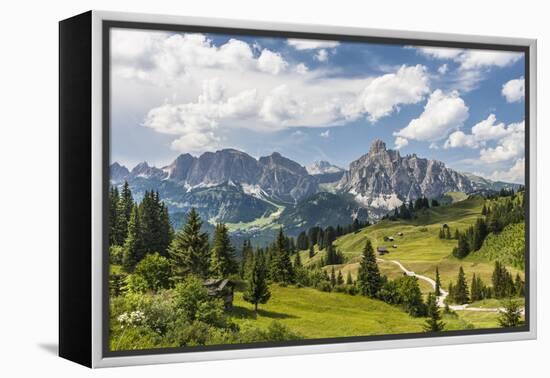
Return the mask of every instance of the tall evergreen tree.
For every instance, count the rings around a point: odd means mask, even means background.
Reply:
[[[252,267],[254,254],[253,249],[251,243],[249,239],[245,239],[243,242],[243,245],[241,253],[240,276],[243,279],[247,278],[250,272]]]
[[[522,313],[521,308],[518,302],[511,299],[507,299],[504,304],[504,311],[501,312],[498,319],[500,326],[504,328],[517,327],[523,324],[521,319]]]
[[[371,241],[367,239],[362,255],[362,259],[359,266],[357,282],[360,293],[364,295],[372,298],[376,298],[382,286],[382,278],[379,271]]]
[[[353,283],[353,281],[352,276],[350,271],[348,271],[346,279],[346,284],[348,285],[352,285]]]
[[[209,251],[208,234],[201,232],[202,222],[200,217],[193,207],[187,216],[187,222],[179,232],[175,236],[169,248],[169,254],[171,258],[174,270],[177,277],[182,278],[189,274],[194,274],[205,279],[209,272],[210,255]]]
[[[213,245],[211,253],[211,272],[214,276],[222,278],[227,277],[231,274],[237,273],[238,268],[235,250],[231,243],[228,230],[225,224],[219,223],[216,227],[213,240]]]
[[[282,228],[280,228],[278,234],[274,247],[274,249],[271,261],[271,279],[275,282],[287,283],[291,283],[293,279],[293,269],[286,241]]]
[[[309,257],[310,259],[314,257],[315,254],[314,249],[314,245],[312,244],[310,244],[309,249]]]
[[[271,295],[267,281],[267,270],[263,254],[261,253],[256,255],[253,261],[252,268],[248,282],[247,289],[243,296],[244,300],[254,305],[254,311],[257,312],[258,308],[258,304],[266,304]]]
[[[134,205],[129,219],[127,236],[123,248],[123,266],[125,270],[129,272],[133,271],[138,262],[144,257],[144,249],[142,235],[142,231],[140,222],[139,211],[137,205]]]
[[[336,278],[334,266],[332,266],[330,277],[330,282],[332,287],[334,287],[335,286],[337,282],[336,283]]]
[[[120,192],[120,195],[118,203],[117,220],[117,226],[118,242],[121,246],[125,241],[127,237],[128,231],[128,225],[131,215],[132,210],[134,206],[134,202],[131,190],[127,181],[125,181]]]
[[[116,186],[112,186],[109,191],[109,245],[120,245],[121,241],[121,235],[119,235],[118,224],[118,208],[120,199],[118,190]]]
[[[516,275],[514,286],[515,286],[515,295],[517,296],[524,297],[525,295],[525,286],[524,282],[521,278],[518,272]]]
[[[438,266],[436,266],[435,279],[435,288],[434,293],[436,297],[442,296],[441,295],[441,287],[440,276],[438,268]]]
[[[344,279],[342,273],[342,272],[343,271],[339,270],[336,280],[337,285],[343,285],[344,283]]]
[[[424,330],[427,332],[440,332],[444,330],[445,325],[441,320],[441,316],[437,302],[437,298],[433,293],[429,293],[427,300],[427,310],[428,318],[425,323]]]
[[[174,231],[170,219],[168,210],[164,202],[161,202],[159,210],[159,228],[160,232],[159,241],[159,254],[166,257],[168,256],[168,249],[174,237]]]
[[[454,289],[454,301],[459,304],[464,304],[469,302],[468,286],[467,285],[463,268],[462,269],[462,265],[459,269],[459,271],[456,285]]]
[[[294,262],[294,267],[295,269],[300,268],[302,268],[303,265],[302,264],[300,253],[301,252],[297,252],[295,255]]]

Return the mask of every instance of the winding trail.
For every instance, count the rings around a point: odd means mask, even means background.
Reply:
[[[435,290],[436,282],[432,279],[426,276],[420,275],[413,272],[405,268],[399,261],[395,260],[386,260],[377,258],[378,261],[386,262],[390,262],[396,265],[407,275],[416,277],[421,280],[428,282]],[[449,308],[454,311],[458,310],[461,311],[493,312],[501,312],[505,309],[501,307],[497,308],[490,308],[470,307],[469,304],[464,304],[462,305],[449,305]],[[437,303],[439,307],[445,307],[445,300],[448,295],[448,292],[440,288],[441,295],[437,297]],[[522,313],[524,313],[524,309],[522,309]]]

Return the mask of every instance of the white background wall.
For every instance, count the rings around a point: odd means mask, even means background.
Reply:
[[[20,1],[3,1],[0,25],[1,30],[0,91],[2,102],[0,109],[0,297],[0,377],[35,376],[79,377],[94,375],[100,377],[168,377],[173,376],[202,377],[299,377],[353,377],[364,376],[383,377],[406,376],[483,377],[544,376],[549,363],[548,290],[550,286],[544,248],[548,242],[541,237],[545,231],[543,221],[539,215],[539,340],[535,341],[306,356],[128,368],[91,371],[55,356],[57,337],[57,147],[57,53],[57,21],[89,9],[98,9],[276,21],[426,31],[527,37],[539,39],[539,194],[548,189],[549,137],[546,126],[548,97],[548,51],[545,44],[550,40],[549,14],[544,1],[469,1],[414,1],[410,0],[356,1],[242,0],[210,1],[121,0],[115,1]],[[539,209],[548,213],[547,202],[539,195]]]

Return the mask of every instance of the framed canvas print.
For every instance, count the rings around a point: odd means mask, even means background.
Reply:
[[[60,355],[89,367],[99,367],[466,343],[536,338],[536,76],[536,44],[534,40],[223,20],[91,11],[60,22]]]

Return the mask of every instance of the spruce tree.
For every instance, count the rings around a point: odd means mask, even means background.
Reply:
[[[254,310],[256,314],[258,309],[258,304],[266,304],[271,295],[267,281],[267,270],[263,254],[261,253],[256,255],[253,260],[251,272],[248,281],[247,289],[243,296],[244,300],[254,305]]]
[[[456,286],[454,289],[454,299],[456,303],[460,304],[464,304],[469,302],[468,287],[466,282],[464,270],[463,271],[462,265],[459,269],[459,271]]]
[[[279,282],[287,284],[292,282],[293,278],[293,269],[285,237],[282,228],[280,228],[278,234],[274,247],[273,255],[271,261],[271,277],[274,282]]]
[[[118,228],[118,217],[119,195],[118,190],[116,186],[110,188],[109,193],[109,246],[120,245],[121,241],[120,240],[121,236],[119,235]]]
[[[440,276],[439,271],[437,266],[436,265],[435,280],[435,288],[434,292],[437,297],[441,296],[441,287]]]
[[[504,310],[500,312],[500,317],[499,315],[498,321],[501,327],[507,328],[512,327],[517,327],[523,324],[521,319],[522,315],[522,311],[520,306],[518,302],[511,299],[509,299],[504,302]]]
[[[174,237],[174,232],[166,205],[165,205],[163,201],[160,205],[159,212],[160,237],[159,238],[159,254],[166,257],[168,256],[168,249]]]
[[[367,239],[363,252],[358,272],[358,279],[357,277],[359,291],[363,295],[373,298],[377,297],[382,285],[382,279],[379,271],[371,241]]]
[[[140,222],[139,211],[137,205],[134,205],[129,219],[127,236],[123,248],[123,266],[126,271],[129,272],[133,271],[135,267],[144,256],[144,251],[141,226]]]
[[[437,302],[437,298],[433,293],[429,293],[427,300],[427,310],[428,318],[425,323],[424,330],[427,332],[440,332],[444,330],[445,325],[441,320],[441,316]]]
[[[120,192],[120,195],[118,203],[117,220],[117,228],[118,242],[121,246],[125,241],[127,237],[128,231],[128,225],[131,215],[132,210],[134,206],[134,202],[131,190],[127,181],[125,181]]]
[[[450,227],[447,227],[445,235],[445,237],[448,241],[449,239],[450,241],[451,237]]]
[[[179,232],[175,236],[169,248],[169,254],[171,258],[175,274],[179,279],[184,278],[189,274],[194,274],[205,279],[208,276],[210,259],[208,236],[206,233],[201,232],[202,222],[196,210],[192,208],[187,217],[187,222]]]
[[[330,282],[332,287],[334,287],[336,284],[336,279],[334,266],[332,266],[330,277]]]
[[[251,243],[249,239],[245,239],[243,243],[241,254],[240,277],[243,279],[247,278],[252,269],[253,260],[254,256],[254,252]]]
[[[339,270],[336,280],[337,285],[343,285],[344,283],[344,279],[342,273],[342,272],[343,271]]]
[[[525,295],[525,286],[524,282],[521,278],[518,272],[516,275],[514,286],[515,286],[515,295],[517,296],[524,297]]]
[[[346,279],[346,284],[349,285],[353,285],[353,281],[352,276],[350,271],[348,271]]]
[[[300,253],[301,252],[297,252],[295,255],[294,262],[294,267],[295,269],[302,268],[303,265],[302,264]]]
[[[310,259],[314,257],[315,254],[314,249],[314,245],[312,244],[310,244],[309,249],[309,257]]]
[[[231,243],[228,230],[225,224],[219,223],[216,227],[213,240],[213,245],[211,253],[211,273],[216,277],[222,278],[227,277],[231,274],[237,273],[238,267],[236,260],[236,253],[234,248]]]

